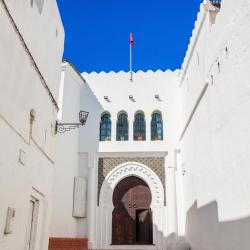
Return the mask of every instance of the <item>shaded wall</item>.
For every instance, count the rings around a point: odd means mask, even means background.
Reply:
[[[0,1],[0,21],[1,25],[0,40],[0,130],[0,186],[0,250],[21,250],[26,249],[29,242],[29,227],[28,223],[30,202],[35,200],[39,211],[33,216],[35,223],[32,244],[35,249],[48,249],[49,223],[51,208],[51,198],[53,171],[55,160],[55,139],[54,128],[57,111],[56,103],[52,99],[51,93],[55,97],[59,93],[60,75],[60,63],[62,55],[63,39],[63,29],[55,1],[50,2],[46,1],[42,14],[30,5],[30,1]],[[15,210],[12,233],[4,233],[8,206]],[[55,33],[48,31],[47,25],[52,20],[61,32],[61,36],[55,37]],[[54,53],[45,53],[43,49],[49,44],[53,47]],[[30,114],[31,109],[34,116],[31,123]],[[40,31],[39,41],[37,35],[38,26]]]
[[[248,115],[250,108],[250,87],[249,83],[250,75],[248,69],[250,65],[250,2],[243,0],[238,1],[228,0],[222,2],[221,10],[216,16],[215,24],[211,23],[211,15],[215,15],[215,11],[205,12],[203,6],[196,23],[196,27],[189,47],[180,78],[180,85],[182,93],[182,112],[183,120],[182,124],[183,132],[181,137],[182,149],[182,162],[178,166],[182,173],[184,196],[184,212],[186,216],[185,229],[186,238],[193,250],[214,249],[249,249],[250,245],[245,230],[249,227],[250,205],[249,194],[250,188],[249,181],[250,177],[249,164],[250,119]]]

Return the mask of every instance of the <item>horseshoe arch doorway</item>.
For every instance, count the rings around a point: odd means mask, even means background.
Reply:
[[[112,245],[149,245],[153,244],[153,233],[152,216],[152,212],[150,206],[152,201],[152,197],[150,189],[147,184],[143,180],[135,176],[131,176],[126,178],[119,182],[115,189],[113,193],[113,199],[114,209],[112,215]]]

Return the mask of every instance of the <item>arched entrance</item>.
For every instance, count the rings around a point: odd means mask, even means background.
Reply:
[[[166,236],[166,219],[167,213],[166,208],[164,205],[164,189],[161,181],[154,171],[147,166],[143,164],[136,162],[127,162],[120,165],[113,169],[106,177],[101,188],[100,195],[100,200],[99,205],[96,209],[96,224],[94,232],[95,232],[95,241],[92,243],[93,249],[121,249],[125,250],[130,249],[141,249],[144,247],[140,246],[130,245],[132,246],[124,245],[116,246],[112,245],[113,241],[113,230],[112,225],[114,206],[113,201],[114,191],[120,182],[124,180],[129,177],[135,176],[142,180],[144,180],[150,189],[152,198],[150,208],[152,212],[153,228],[153,245],[146,249],[155,250],[160,250],[164,249],[163,236],[164,232]]]
[[[130,245],[149,244],[153,244],[153,233],[152,216],[152,212],[150,206],[152,201],[152,197],[150,189],[148,185],[143,180],[139,178],[134,176],[130,176],[125,178],[117,184],[113,194],[113,199],[114,209],[112,215],[112,244],[119,245]]]

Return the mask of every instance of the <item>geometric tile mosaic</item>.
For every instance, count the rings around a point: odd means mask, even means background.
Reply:
[[[109,173],[111,171],[117,166],[124,163],[129,162],[137,162],[145,165],[149,167],[160,179],[163,185],[164,191],[164,199],[165,197],[166,190],[165,179],[165,162],[164,157],[116,157],[112,158],[106,157],[108,158],[99,158],[98,165],[98,196],[97,194],[98,200],[98,204],[99,206],[99,201],[100,191],[105,178]]]

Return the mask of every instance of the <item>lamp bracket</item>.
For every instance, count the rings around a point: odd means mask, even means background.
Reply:
[[[80,111],[79,114],[79,123],[60,123],[57,121],[56,120],[55,129],[55,134],[60,133],[68,132],[69,131],[80,127],[81,126],[85,125],[86,122],[89,114],[89,112],[84,111]]]

